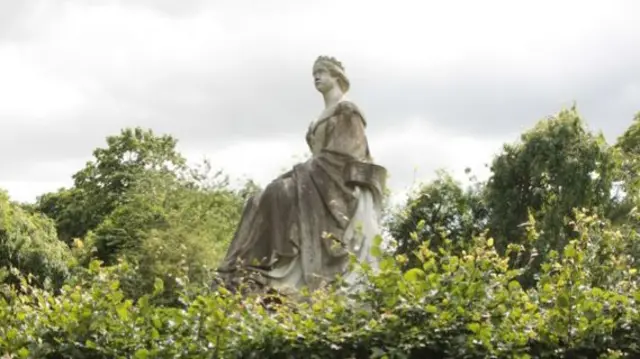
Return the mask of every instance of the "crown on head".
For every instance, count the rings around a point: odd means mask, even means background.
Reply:
[[[334,57],[326,56],[322,56],[322,55],[317,58],[316,63],[323,62],[328,62],[334,65],[343,71],[345,70],[344,67],[340,61],[339,61]]]

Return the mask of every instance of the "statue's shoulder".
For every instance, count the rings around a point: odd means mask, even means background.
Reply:
[[[345,100],[338,103],[338,104],[335,111],[337,113],[343,114],[347,114],[355,112],[360,112],[359,107],[353,102],[349,100]]]
[[[349,100],[344,100],[338,104],[335,110],[335,115],[349,116],[358,115],[366,125],[365,117],[358,105],[353,102]]]

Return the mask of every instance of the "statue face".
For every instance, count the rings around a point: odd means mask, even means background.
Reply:
[[[333,77],[327,68],[321,64],[317,65],[319,66],[314,67],[313,71],[314,83],[317,90],[322,93],[325,93],[331,90],[338,85],[337,78]]]

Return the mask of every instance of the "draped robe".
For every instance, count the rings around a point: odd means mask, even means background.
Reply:
[[[350,252],[354,253],[358,260],[367,262],[375,268],[377,263],[370,250],[374,237],[379,234],[380,207],[385,171],[382,167],[372,164],[367,138],[365,134],[366,120],[354,103],[344,100],[325,111],[323,116],[309,126],[306,139],[313,156],[305,162],[295,165],[291,171],[275,179],[262,191],[249,199],[246,203],[240,223],[229,247],[227,254],[218,271],[227,282],[234,282],[240,267],[259,274],[260,284],[275,288],[291,287],[297,290],[303,286],[314,289],[342,274],[351,279],[347,269]]]

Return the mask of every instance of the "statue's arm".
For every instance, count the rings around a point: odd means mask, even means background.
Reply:
[[[330,132],[327,137],[326,149],[332,151],[346,154],[358,159],[366,158],[367,149],[367,141],[365,133],[365,127],[363,119],[358,110],[352,104],[346,103],[342,105],[336,110]]]

